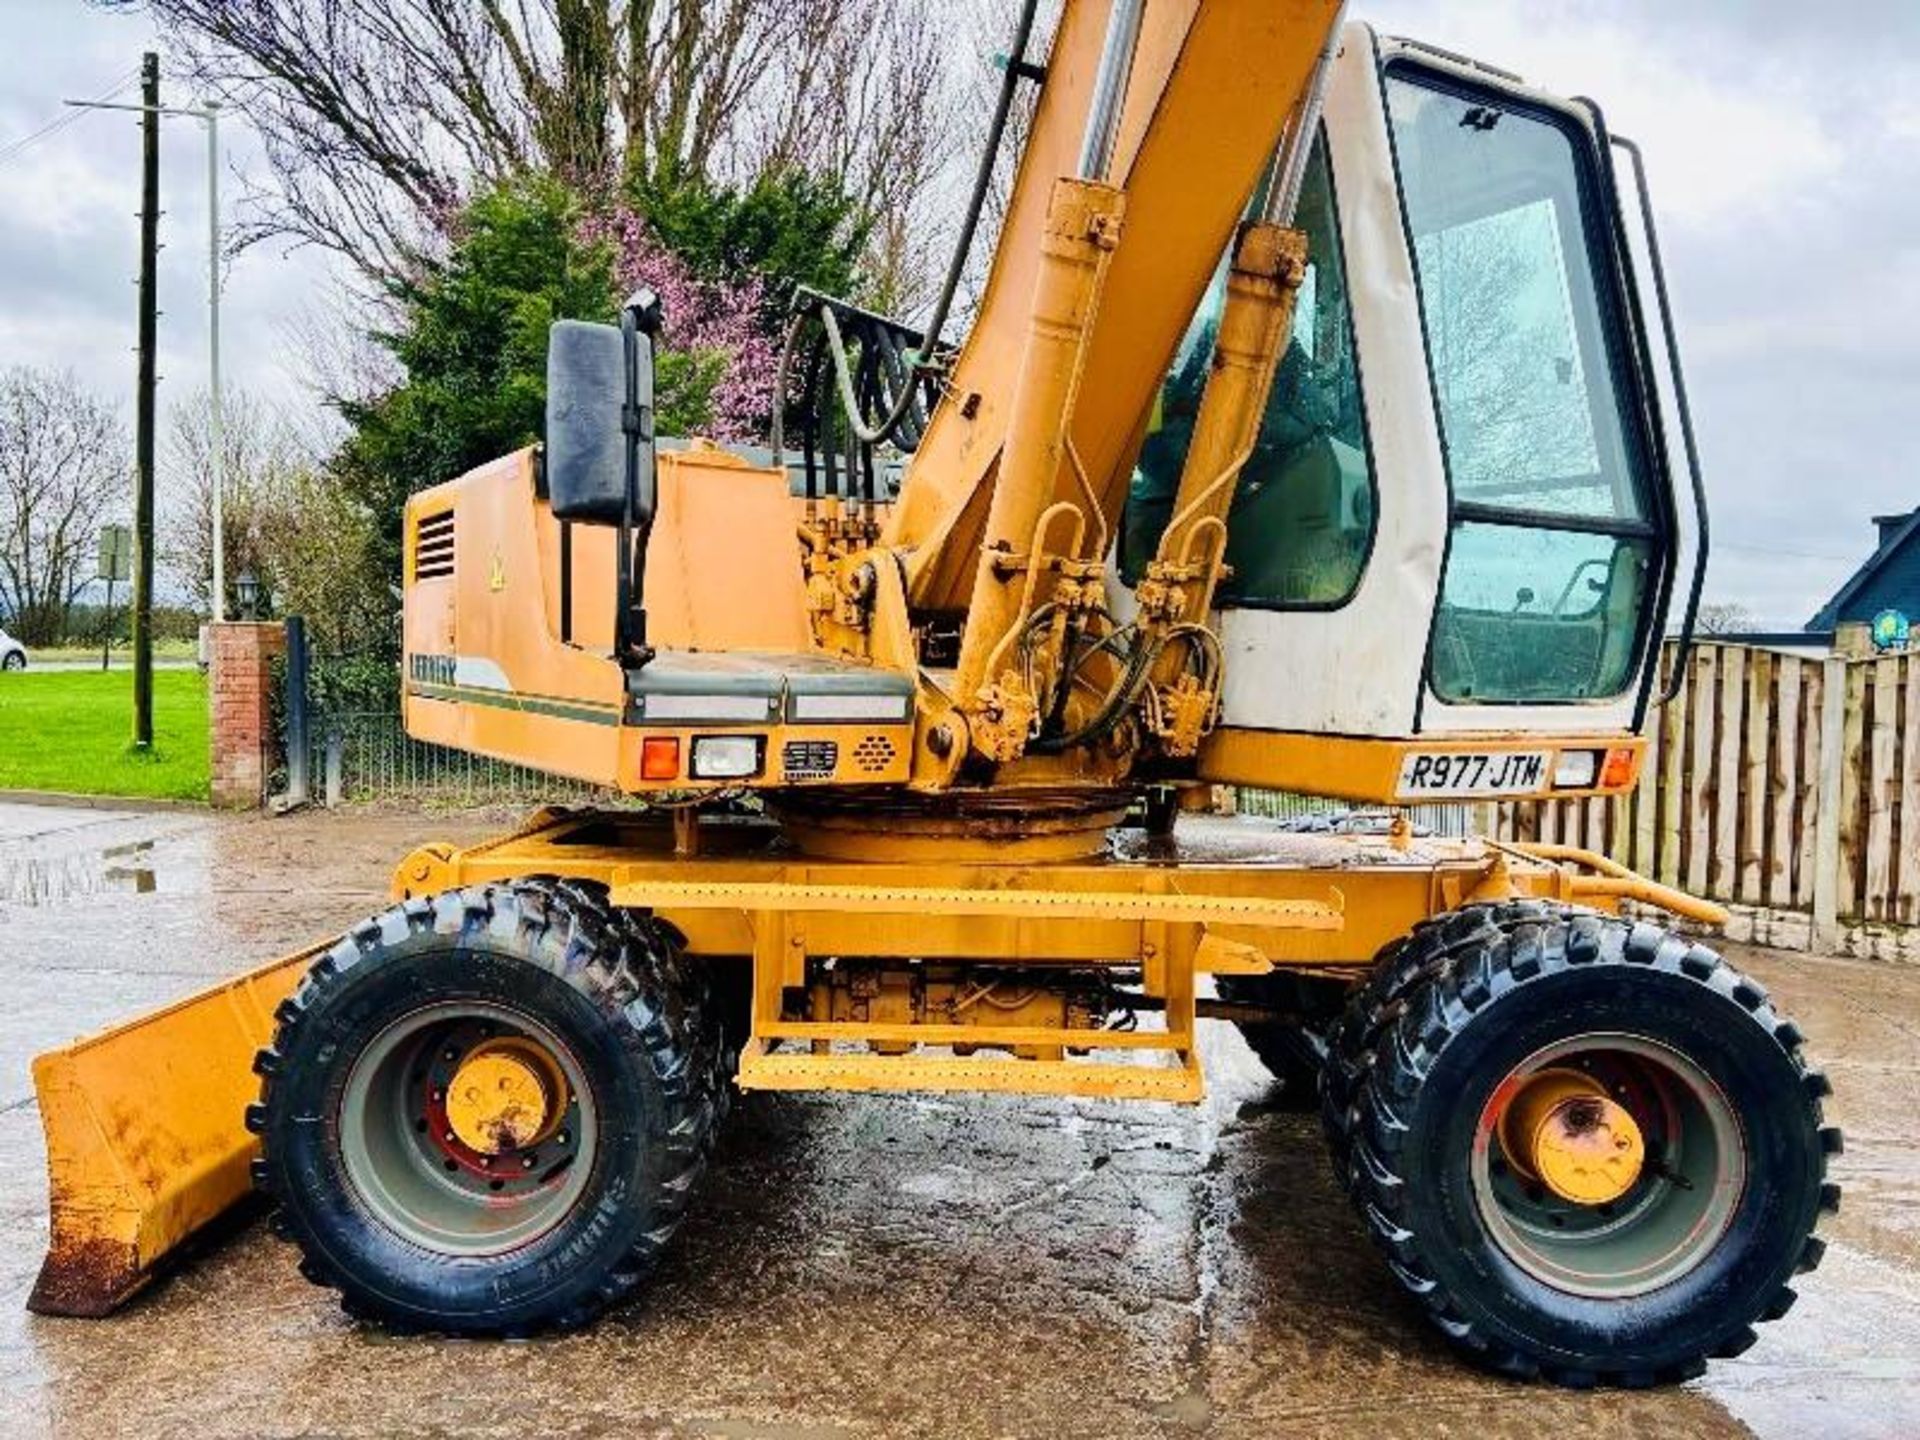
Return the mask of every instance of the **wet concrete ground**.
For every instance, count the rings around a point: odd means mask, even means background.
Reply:
[[[1920,1067],[1920,971],[1755,951],[1735,954],[1806,1028],[1838,1091],[1831,1108],[1849,1138],[1836,1172],[1847,1193],[1824,1267],[1802,1283],[1802,1302],[1746,1355],[1680,1390],[1582,1395],[1488,1379],[1457,1362],[1392,1283],[1332,1185],[1313,1124],[1268,1107],[1265,1076],[1230,1029],[1211,1034],[1209,1101],[1197,1110],[1015,1098],[755,1097],[741,1106],[697,1212],[647,1296],[583,1336],[508,1345],[393,1338],[349,1324],[257,1222],[108,1322],[48,1321],[22,1309],[47,1234],[39,1127],[26,1066],[32,1053],[337,929],[381,902],[389,865],[420,839],[476,839],[502,818],[355,815],[231,820],[190,812],[136,814],[0,805],[0,1434],[87,1435],[500,1434],[1298,1436],[1902,1436],[1920,1435],[1920,1148],[1914,1122]]]

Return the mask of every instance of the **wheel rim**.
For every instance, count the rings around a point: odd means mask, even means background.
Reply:
[[[556,1225],[585,1191],[599,1134],[592,1096],[578,1061],[547,1027],[503,1006],[464,1001],[432,1004],[395,1021],[375,1038],[350,1069],[339,1112],[340,1152],[347,1180],[359,1201],[382,1225],[412,1244],[443,1255],[494,1256],[524,1246]]]
[[[1472,1191],[1479,1216],[1498,1248],[1522,1270],[1557,1289],[1580,1296],[1617,1299],[1646,1294],[1688,1275],[1714,1250],[1732,1223],[1746,1180],[1745,1140],[1737,1117],[1721,1090],[1695,1063],[1669,1047],[1637,1035],[1592,1034],[1557,1042],[1530,1055],[1496,1086],[1476,1126],[1471,1157]],[[1570,1110],[1574,1131],[1603,1133],[1629,1163],[1603,1176],[1588,1168],[1575,1178],[1566,1166],[1564,1145],[1555,1154],[1525,1145],[1527,1135],[1552,1148],[1566,1136]]]

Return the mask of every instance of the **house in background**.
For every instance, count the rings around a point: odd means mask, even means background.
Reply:
[[[1920,507],[1909,513],[1874,518],[1879,532],[1879,546],[1806,626],[1807,631],[1834,632],[1843,626],[1870,625],[1882,612],[1893,611],[1920,620]]]
[[[1781,629],[1745,624],[1743,613],[1733,625],[1705,626],[1699,636],[1703,640],[1775,650],[1820,659],[1835,654],[1864,658],[1888,648],[1910,649],[1920,654],[1920,507],[1908,513],[1874,517],[1879,544],[1856,571],[1802,627]],[[1909,640],[1891,642],[1873,636],[1875,620],[1890,613],[1906,618],[1915,627]]]

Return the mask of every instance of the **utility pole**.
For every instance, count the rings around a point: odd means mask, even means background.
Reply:
[[[132,629],[134,709],[133,744],[138,749],[150,749],[153,742],[151,618],[154,562],[155,412],[156,391],[159,120],[159,74],[157,53],[147,51],[142,60],[142,192],[136,414],[136,488],[134,514]]]

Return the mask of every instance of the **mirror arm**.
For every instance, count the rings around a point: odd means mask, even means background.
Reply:
[[[644,592],[646,550],[656,496],[648,495],[643,505],[640,494],[643,481],[640,460],[642,446],[650,446],[655,436],[655,416],[650,392],[644,402],[638,390],[641,373],[651,374],[661,309],[657,296],[644,288],[630,297],[622,309],[621,326],[625,358],[625,391],[620,422],[625,439],[625,492],[619,532],[619,560],[617,578],[616,653],[634,667],[644,666],[655,654],[648,642]]]

